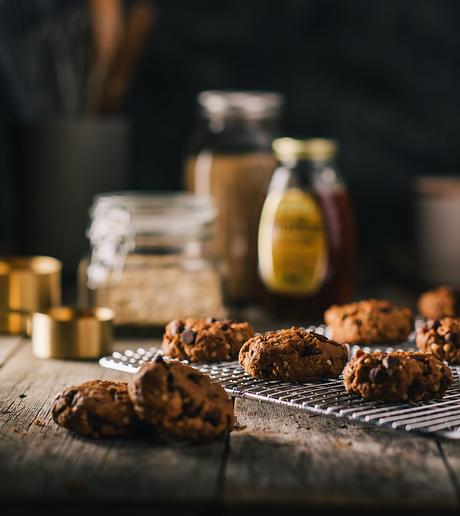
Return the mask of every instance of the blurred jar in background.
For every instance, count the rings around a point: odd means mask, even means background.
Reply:
[[[232,304],[256,300],[260,286],[257,274],[257,234],[260,215],[266,192],[276,161],[271,150],[271,143],[277,132],[282,99],[279,94],[267,92],[241,92],[207,91],[201,93],[198,98],[201,109],[201,118],[193,138],[191,148],[186,163],[186,189],[202,195],[211,195],[215,200],[218,213],[214,243],[216,253],[224,262],[227,280],[227,297]]]
[[[444,176],[446,177],[418,177],[415,182],[416,198],[415,228],[417,260],[422,281],[432,285],[445,283],[453,285],[460,285],[460,179],[455,177]]]
[[[258,241],[258,249],[260,274],[266,290],[266,299],[271,310],[280,317],[304,321],[306,317],[319,316],[331,304],[348,302],[352,295],[354,286],[356,253],[355,226],[349,198],[345,184],[338,171],[336,164],[337,145],[334,141],[325,139],[300,140],[289,138],[279,138],[272,143],[279,163],[273,175],[261,217]]]
[[[91,247],[89,256],[83,259],[80,266],[80,304],[110,307],[115,313],[115,325],[133,333],[138,329],[161,328],[172,319],[216,317],[220,318],[226,315],[223,302],[222,282],[218,262],[214,259],[209,245],[213,234],[215,211],[212,201],[209,197],[200,197],[185,193],[158,193],[121,192],[100,195],[96,198],[90,213],[91,223],[88,233]]]

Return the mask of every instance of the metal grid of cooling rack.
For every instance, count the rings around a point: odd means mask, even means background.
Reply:
[[[265,402],[284,405],[318,414],[338,417],[391,429],[433,435],[451,439],[460,439],[460,368],[452,367],[454,383],[442,400],[435,400],[415,404],[366,401],[355,395],[348,394],[344,388],[342,379],[293,384],[277,381],[262,381],[249,376],[237,362],[222,362],[213,364],[189,364],[210,376],[213,381],[222,385],[231,396],[250,398]],[[136,372],[142,363],[152,360],[157,352],[156,348],[139,348],[135,350],[127,350],[122,353],[115,352],[110,356],[101,359],[100,364],[105,367],[132,373]],[[392,348],[382,348],[386,351],[401,349],[408,350],[414,347],[410,340]],[[324,333],[326,328],[315,328],[319,332]],[[356,346],[350,350],[352,354],[360,347]],[[373,346],[373,352],[379,350]]]

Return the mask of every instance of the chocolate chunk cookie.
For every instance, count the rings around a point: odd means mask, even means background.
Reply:
[[[443,317],[455,317],[460,316],[460,289],[454,287],[442,286],[440,287],[423,293],[419,298],[417,306],[420,313],[427,318],[432,319],[439,319]]]
[[[154,362],[143,364],[134,381],[129,384],[129,393],[139,419],[161,430],[164,434],[177,439],[196,441],[214,439],[233,427],[233,406],[232,401],[220,385],[212,383],[209,377],[190,367],[175,361],[166,362],[158,355]]]
[[[86,382],[66,389],[55,397],[52,408],[52,417],[57,424],[84,436],[99,437],[106,437],[127,435],[131,433],[137,420],[129,397],[126,383],[111,381],[94,380]]]
[[[430,354],[416,352],[366,353],[359,349],[354,357],[347,365],[343,374],[345,387],[348,392],[358,394],[366,399],[388,401],[408,401],[413,402],[424,401],[435,398],[442,398],[446,390],[453,382],[453,377],[450,369],[439,360]]]
[[[439,320],[438,319],[428,320],[425,324],[418,328],[416,338],[416,343],[419,350],[425,352],[429,352],[441,360],[445,360],[452,364],[460,364],[460,318],[445,317]]]
[[[184,321],[180,320],[172,320],[166,327],[163,338],[162,347],[166,355],[170,357],[193,362],[209,362],[235,360],[243,343],[254,335],[254,331],[250,324],[246,322],[239,323],[228,320],[217,320],[209,318],[204,320],[188,319]]]
[[[329,308],[324,315],[325,321],[332,331],[332,337],[339,342],[371,344],[396,342],[406,340],[412,329],[413,319],[413,312],[408,308],[383,300],[370,299],[344,305],[335,305]]]
[[[345,346],[320,335],[296,327],[270,332],[254,337],[246,342],[241,349],[239,355],[240,363],[247,373],[257,378],[265,380],[282,380],[292,382],[306,381],[327,378],[337,378],[341,373],[348,359],[348,352]]]

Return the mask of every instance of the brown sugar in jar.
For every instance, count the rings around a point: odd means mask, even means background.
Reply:
[[[201,195],[210,195],[214,198],[217,209],[216,231],[213,242],[215,254],[222,260],[225,269],[227,298],[231,304],[253,301],[258,298],[260,286],[257,273],[257,235],[260,216],[268,185],[276,162],[271,149],[271,142],[276,133],[277,122],[281,105],[281,98],[278,94],[265,92],[231,92],[209,91],[200,94],[199,100],[202,110],[202,120],[186,162],[185,181],[187,189]]]

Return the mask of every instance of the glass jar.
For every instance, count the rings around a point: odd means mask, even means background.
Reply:
[[[86,305],[110,307],[115,313],[115,325],[130,328],[162,327],[170,320],[176,318],[225,317],[220,269],[210,250],[209,241],[212,236],[215,217],[215,210],[210,197],[200,197],[185,193],[163,193],[159,194],[127,192],[99,195],[90,211],[91,223],[88,232],[91,247],[89,256],[82,260],[80,267],[80,302]]]
[[[214,251],[224,264],[228,278],[228,298],[230,302],[237,303],[255,300],[258,296],[259,283],[257,273],[257,231],[262,207],[269,181],[276,162],[271,149],[271,143],[277,132],[282,99],[279,94],[266,92],[241,92],[207,91],[201,93],[198,98],[201,109],[201,116],[186,163],[185,177],[187,189],[198,194],[210,195],[214,198],[218,211],[214,244]]]
[[[272,143],[279,162],[274,172],[263,209],[260,222],[258,241],[259,269],[265,288],[265,297],[269,306],[277,316],[305,321],[307,317],[321,316],[324,310],[334,303],[346,303],[351,299],[355,279],[356,251],[354,218],[347,190],[336,164],[337,146],[334,141],[325,139],[300,140],[289,138],[279,138]]]

